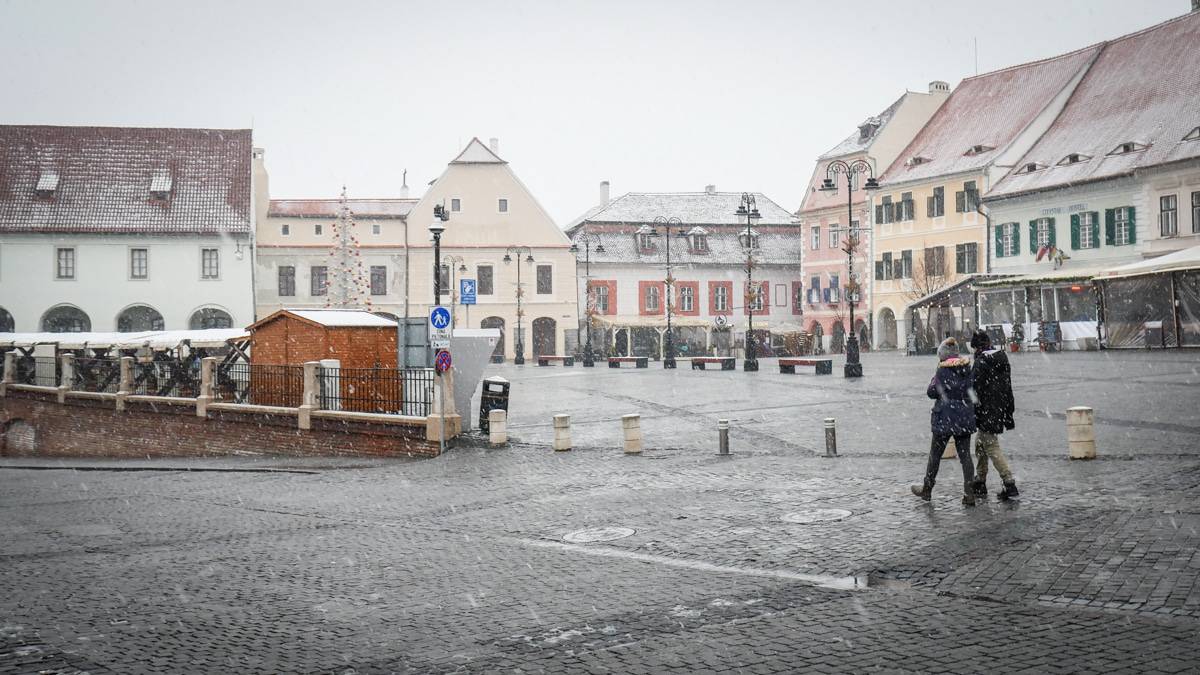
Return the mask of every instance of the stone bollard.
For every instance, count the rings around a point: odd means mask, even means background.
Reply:
[[[826,450],[826,457],[837,457],[836,422],[835,418],[825,418],[824,423]]]
[[[489,438],[489,442],[492,447],[501,446],[507,444],[507,411],[500,409],[493,409],[488,412]]]
[[[120,379],[115,406],[117,411],[124,411],[126,406],[125,398],[133,392],[133,378],[134,358],[126,356],[120,358],[119,367]]]
[[[15,382],[17,357],[16,351],[9,351],[4,354],[2,377],[0,377],[0,396],[7,396],[7,385]]]
[[[729,443],[729,419],[719,419],[717,423],[719,446],[719,455],[726,456],[730,454]]]
[[[627,454],[640,454],[643,449],[643,440],[640,425],[640,414],[628,414],[622,416],[622,422],[624,437],[624,452]]]
[[[60,362],[60,378],[57,390],[57,399],[59,404],[65,404],[67,392],[71,390],[74,384],[75,374],[75,355],[68,353],[59,356]]]
[[[554,438],[553,447],[555,451],[568,451],[572,449],[570,434],[570,416],[566,414],[554,415],[553,421],[554,429]]]
[[[318,361],[310,361],[303,364],[302,378],[302,395],[301,404],[298,409],[297,420],[298,430],[311,430],[311,414],[313,410],[320,409],[318,371],[322,364]]]
[[[1092,407],[1078,406],[1067,409],[1066,416],[1070,459],[1094,459],[1096,455],[1094,428],[1094,413]]]
[[[214,401],[214,384],[217,361],[217,357],[205,357],[201,359],[200,366],[201,380],[199,394],[196,400],[196,416],[207,419],[207,406]]]

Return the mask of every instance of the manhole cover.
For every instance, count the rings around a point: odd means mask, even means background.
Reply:
[[[808,524],[820,522],[830,522],[842,520],[851,516],[853,512],[843,509],[811,509],[811,510],[789,513],[782,516],[781,520],[785,522],[799,524]]]
[[[602,527],[600,528],[591,528],[574,531],[563,536],[563,540],[572,543],[588,543],[610,541],[628,537],[636,533],[635,529],[624,527]]]

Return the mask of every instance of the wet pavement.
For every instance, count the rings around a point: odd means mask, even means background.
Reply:
[[[921,474],[927,440],[931,359],[868,353],[865,379],[779,373],[768,360],[759,373],[499,366],[495,372],[513,380],[512,446],[488,450],[476,436],[435,460],[289,460],[269,457],[123,462],[2,458],[0,487],[0,672],[846,672],[850,671],[1181,672],[1200,670],[1200,353],[1105,353],[1014,356],[1018,430],[1001,437],[1022,489],[1020,502],[960,506],[955,465],[946,464],[931,504],[906,493]],[[1099,460],[1069,462],[1062,411],[1077,404],[1096,408]],[[640,412],[647,450],[639,457],[622,453],[620,414]],[[550,451],[554,413],[570,413],[576,450]],[[823,418],[837,418],[840,458],[824,458]],[[732,419],[732,457],[717,457],[716,419]]]

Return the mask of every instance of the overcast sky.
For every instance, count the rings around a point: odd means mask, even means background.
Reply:
[[[630,191],[697,191],[712,182],[722,191],[759,191],[795,211],[816,158],[908,89],[925,91],[930,80],[958,81],[975,73],[975,39],[980,73],[1052,55],[1146,27],[1189,10],[1191,0],[1077,0],[791,2],[558,2],[355,2],[229,2],[0,0],[0,123],[255,128],[255,144],[265,148],[273,197],[332,197],[345,182],[352,197],[397,197],[404,168],[415,197],[472,136],[500,138],[500,152],[562,227],[596,202],[600,180],[611,180],[613,196]]]

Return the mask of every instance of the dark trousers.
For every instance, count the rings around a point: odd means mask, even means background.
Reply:
[[[931,448],[924,481],[925,487],[930,489],[934,486],[939,469],[942,456],[951,437],[934,435],[931,444]],[[971,434],[953,435],[956,447],[956,452],[962,468],[964,483],[970,483],[974,478],[974,468],[970,452]]]

